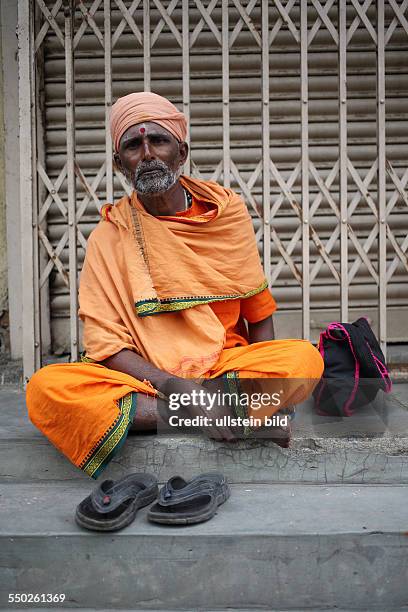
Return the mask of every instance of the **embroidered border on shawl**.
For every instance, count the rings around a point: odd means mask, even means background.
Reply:
[[[142,226],[139,220],[140,214],[132,205],[130,208],[132,224],[133,234],[135,241],[149,276],[151,275],[145,240],[143,231]]]
[[[235,402],[235,397],[240,398],[241,392],[241,386],[239,382],[239,372],[235,371],[230,371],[225,373],[225,382],[226,388],[228,393],[232,394],[233,402],[233,408],[236,415],[242,419],[248,419],[248,412],[245,406],[238,400],[238,402]],[[253,432],[252,428],[248,426],[244,426],[244,436],[246,437],[250,436]]]
[[[120,413],[114,423],[83,461],[79,467],[95,480],[105,468],[112,458],[124,444],[129,428],[132,423],[136,410],[137,396],[137,392],[131,392],[122,397],[118,402],[118,406]]]
[[[80,356],[81,362],[84,363],[97,363],[95,360],[89,357],[84,353],[83,352]]]
[[[149,300],[143,300],[135,303],[136,311],[139,317],[147,316],[182,310],[194,307],[200,305],[218,301],[222,301],[234,299],[245,299],[253,296],[259,293],[269,286],[266,279],[259,287],[244,294],[231,294],[215,296],[198,296],[192,297],[166,298],[159,300],[156,298]]]

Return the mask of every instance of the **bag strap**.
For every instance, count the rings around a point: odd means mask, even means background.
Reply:
[[[350,326],[353,343],[355,337],[362,338],[362,343],[358,339],[357,349],[358,355],[361,365],[362,377],[373,379],[381,379],[381,386],[385,393],[389,393],[392,388],[392,383],[389,372],[386,365],[384,356],[379,344],[366,319],[360,319]]]
[[[359,365],[359,378],[381,379],[384,391],[388,393],[391,389],[392,385],[388,370],[385,364],[385,359],[378,342],[367,321],[366,318],[360,318],[354,323],[333,323],[328,326],[329,337],[335,336],[336,331],[346,336],[355,359]],[[373,349],[378,353],[379,357],[374,354]]]

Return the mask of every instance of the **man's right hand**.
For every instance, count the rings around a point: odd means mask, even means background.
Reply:
[[[192,402],[183,408],[191,418],[203,416],[212,420],[212,425],[202,427],[204,431],[209,437],[219,440],[234,441],[236,438],[229,427],[215,425],[215,419],[231,413],[229,411],[225,412],[221,407],[217,405],[212,407],[208,399],[208,389],[192,380],[175,377],[169,379],[164,387],[163,393],[168,397],[176,395],[179,397],[184,393],[191,398]],[[167,413],[170,414],[170,408]]]

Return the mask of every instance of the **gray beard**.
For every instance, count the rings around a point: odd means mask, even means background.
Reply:
[[[163,193],[172,187],[178,179],[181,173],[181,166],[175,173],[163,162],[159,160],[154,160],[149,162],[140,162],[133,174],[129,173],[127,178],[137,193],[142,194],[148,194]],[[157,170],[157,172],[146,173],[147,170]]]

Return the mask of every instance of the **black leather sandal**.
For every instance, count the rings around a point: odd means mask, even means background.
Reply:
[[[225,502],[230,495],[230,489],[223,475],[218,473],[200,474],[187,483],[181,476],[173,476],[160,491],[158,501],[148,512],[148,519],[153,522],[164,524],[187,525],[203,522],[212,518],[216,513],[218,506]]]
[[[133,521],[139,508],[146,506],[155,500],[158,494],[157,480],[154,475],[143,473],[132,473],[117,481],[109,480],[103,481],[96,489],[77,506],[75,517],[77,524],[86,529],[100,531],[115,531],[123,528]]]

